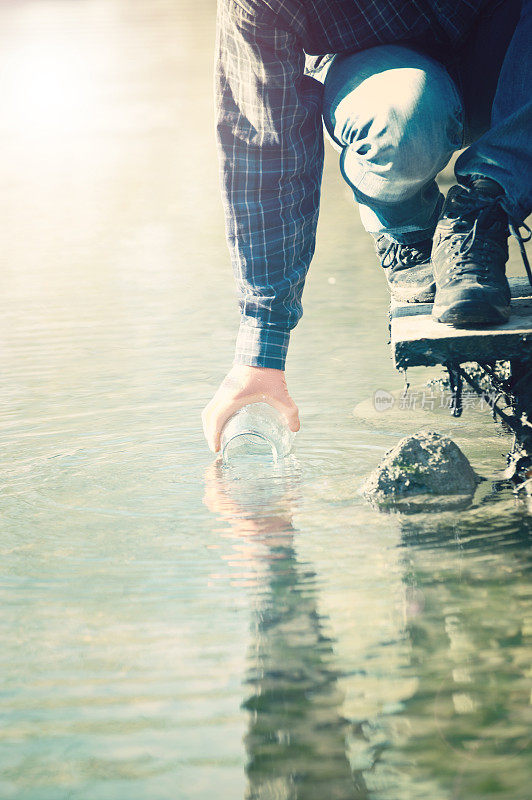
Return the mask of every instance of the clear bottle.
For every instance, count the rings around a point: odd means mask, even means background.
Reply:
[[[226,464],[237,459],[252,457],[255,459],[272,457],[274,462],[288,455],[291,451],[295,435],[289,428],[284,416],[269,404],[265,403],[253,403],[245,406],[233,415],[226,423],[221,434],[221,449],[223,462]]]

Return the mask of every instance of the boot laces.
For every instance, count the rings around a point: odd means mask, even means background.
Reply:
[[[401,268],[408,268],[418,263],[422,260],[426,260],[426,254],[413,245],[407,245],[399,243],[395,241],[391,241],[381,256],[381,264],[383,268],[388,268],[393,266],[397,266]]]
[[[532,270],[526,253],[525,244],[531,240],[532,236],[532,232],[529,226],[524,223],[509,218],[509,230],[511,235],[517,240],[519,247],[521,256],[525,267],[530,285],[532,286]],[[519,228],[523,228],[528,235],[522,235]]]
[[[503,210],[508,219],[508,231],[518,242],[521,256],[523,261],[529,282],[532,287],[532,272],[524,244],[532,239],[532,230],[524,223],[514,219],[508,214],[501,204],[502,196],[495,197],[474,195],[469,187],[464,187],[470,194],[469,198],[462,200],[457,218],[465,216],[476,212],[476,217],[472,226],[465,237],[453,237],[449,245],[449,254],[452,250],[455,257],[449,271],[453,276],[457,276],[472,272],[476,275],[487,277],[489,270],[488,266],[480,266],[469,256],[475,244],[480,223],[488,223],[492,211],[497,207]],[[519,232],[522,227],[528,235],[523,235]]]

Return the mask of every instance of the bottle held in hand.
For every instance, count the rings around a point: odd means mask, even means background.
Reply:
[[[290,453],[296,435],[289,428],[283,415],[267,403],[253,403],[245,406],[233,415],[226,423],[221,434],[221,445],[222,459],[225,464],[239,460],[251,458],[255,460],[272,458],[276,462]]]

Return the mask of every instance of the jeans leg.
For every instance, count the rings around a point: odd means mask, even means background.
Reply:
[[[359,206],[364,228],[374,234],[385,232],[399,242],[410,243],[432,236],[443,199],[434,179],[462,143],[463,127],[462,104],[455,86],[447,71],[435,61],[408,48],[393,45],[376,47],[353,55],[337,56],[330,68],[325,83],[323,116],[326,130],[340,151],[340,165],[343,176],[352,189]]]
[[[492,110],[491,127],[459,157],[456,166],[456,173],[458,180],[474,175],[488,177],[498,182],[505,191],[505,209],[515,222],[522,222],[532,211],[532,64],[531,52],[532,32],[532,0],[523,0],[521,15],[504,60],[498,83]]]

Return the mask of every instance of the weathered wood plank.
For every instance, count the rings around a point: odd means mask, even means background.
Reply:
[[[461,329],[435,322],[431,317],[431,304],[402,304],[392,301],[390,310],[391,318],[391,345],[395,368],[438,365],[451,361],[462,363],[469,361],[493,361],[532,355],[532,288],[526,279],[509,279],[512,291],[511,317],[507,323],[493,328]]]

